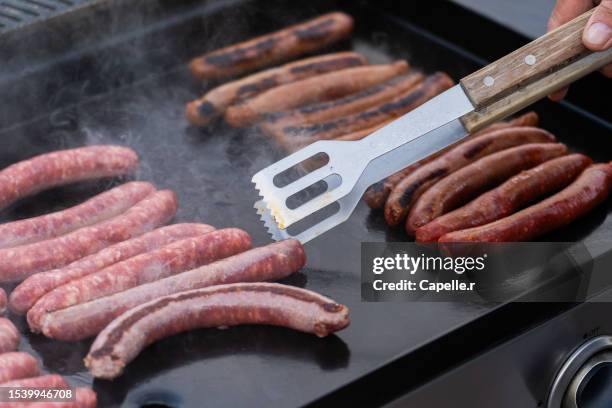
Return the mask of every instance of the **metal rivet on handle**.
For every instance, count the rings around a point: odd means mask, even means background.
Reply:
[[[483,80],[484,85],[488,87],[489,87],[493,85],[495,81],[493,77],[491,76],[486,76]]]
[[[537,60],[536,57],[532,54],[530,54],[525,57],[524,62],[528,65],[533,65],[535,64]]]

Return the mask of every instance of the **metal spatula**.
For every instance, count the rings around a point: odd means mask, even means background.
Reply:
[[[516,112],[532,103],[612,61],[612,50],[593,54],[582,45],[581,35],[592,10],[462,80],[459,84],[360,141],[318,141],[258,172],[252,180],[263,199],[254,205],[275,241],[294,237],[305,243],[345,221],[353,211],[368,186],[496,121]],[[310,158],[323,155],[329,159],[326,164],[285,185],[277,183],[278,177]],[[323,185],[323,190],[298,205],[289,206],[288,202],[315,185]],[[333,205],[333,212],[325,213]]]

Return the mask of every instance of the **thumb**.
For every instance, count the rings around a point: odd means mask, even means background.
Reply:
[[[600,5],[597,6],[586,27],[583,34],[583,41],[586,47],[594,51],[602,51],[612,47],[612,0],[602,0]]]

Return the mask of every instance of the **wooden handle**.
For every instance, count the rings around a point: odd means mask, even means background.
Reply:
[[[591,10],[564,25],[461,80],[461,84],[477,110],[463,118],[463,123],[471,133],[494,121],[507,116],[601,67],[612,61],[612,50],[594,53],[585,48],[582,42],[582,32],[594,10]]]

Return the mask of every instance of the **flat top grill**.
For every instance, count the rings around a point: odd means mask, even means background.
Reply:
[[[202,130],[189,127],[184,118],[184,104],[201,94],[201,86],[188,74],[184,62],[201,52],[334,9],[343,9],[357,18],[357,30],[352,46],[375,62],[406,57],[415,67],[428,72],[445,69],[455,80],[475,70],[483,62],[459,47],[432,34],[427,25],[434,21],[452,27],[452,23],[439,20],[440,14],[465,21],[467,33],[471,28],[490,29],[486,21],[450,5],[405,4],[380,0],[371,5],[361,1],[312,1],[306,5],[282,1],[261,3],[226,1],[221,9],[218,2],[202,3],[185,14],[167,11],[185,2],[158,2],[167,5],[161,18],[168,23],[138,39],[130,39],[33,74],[28,80],[0,83],[0,93],[14,104],[0,104],[1,167],[46,151],[90,144],[117,143],[133,147],[142,157],[142,165],[136,177],[176,191],[181,202],[176,222],[202,221],[220,227],[238,226],[252,234],[255,246],[269,243],[269,237],[252,206],[258,197],[250,181],[252,174],[281,157],[279,149],[254,129],[232,129],[221,123]],[[284,282],[317,291],[347,305],[351,310],[351,327],[326,339],[273,327],[239,327],[228,330],[199,330],[174,336],[151,346],[129,365],[124,375],[112,382],[93,380],[81,363],[92,342],[61,343],[28,333],[24,319],[14,317],[24,334],[21,348],[41,358],[47,370],[65,375],[75,384],[92,384],[98,393],[101,407],[137,407],[158,402],[175,407],[257,407],[305,405],[322,399],[339,407],[352,396],[364,405],[379,403],[472,355],[519,328],[568,306],[531,304],[504,308],[494,304],[419,303],[387,304],[363,303],[360,299],[360,241],[405,241],[403,232],[388,229],[380,212],[372,212],[361,202],[351,220],[307,245],[308,267]],[[533,107],[542,117],[542,124],[573,150],[584,152],[599,161],[612,158],[609,140],[610,124],[564,105],[544,101]],[[0,214],[0,221],[14,220],[64,208],[110,187],[109,182],[74,185],[45,192]],[[591,214],[548,240],[581,241],[596,257],[611,251],[612,199]],[[496,27],[490,34],[509,47],[519,46],[515,36]],[[404,361],[402,376],[384,371],[390,363]],[[471,38],[463,31],[451,33],[457,41]],[[400,15],[413,16],[423,25],[416,25]]]

